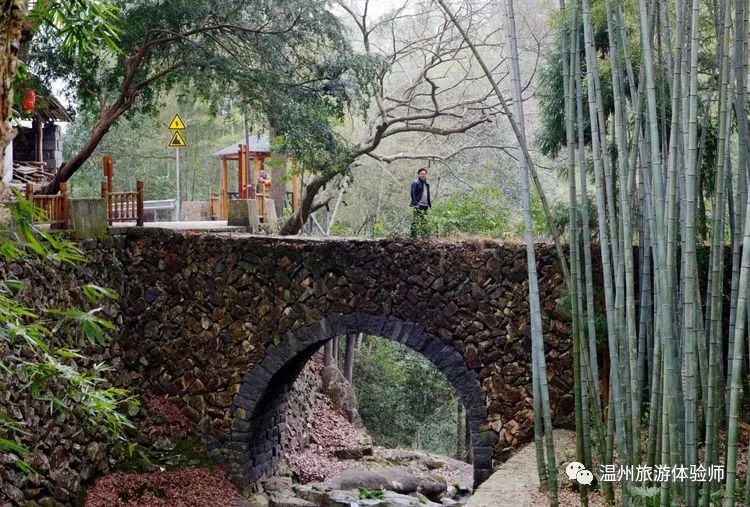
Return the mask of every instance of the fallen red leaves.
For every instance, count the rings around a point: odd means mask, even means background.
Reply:
[[[149,437],[154,437],[165,436],[171,439],[180,439],[185,437],[194,432],[194,425],[190,419],[184,414],[182,410],[169,400],[167,396],[154,397],[149,399],[147,405],[148,420],[143,425]]]
[[[327,397],[322,399],[318,399],[316,404],[310,438],[310,445],[304,452],[296,454],[286,454],[286,460],[289,468],[296,473],[298,481],[303,484],[314,481],[323,481],[337,472],[349,467],[346,463],[341,461],[334,456],[334,450],[360,445],[364,437],[357,428],[331,406]]]
[[[85,507],[107,507],[116,506],[161,507],[190,506],[235,507],[242,498],[238,491],[227,479],[221,469],[186,469],[142,474],[117,472],[97,480],[86,496]]]

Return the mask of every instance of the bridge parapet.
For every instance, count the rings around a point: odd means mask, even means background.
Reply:
[[[123,241],[124,277],[127,281],[125,327],[129,331],[121,337],[130,367],[141,374],[149,390],[176,398],[215,440],[218,458],[238,464],[246,478],[256,478],[274,467],[281,448],[265,437],[279,425],[278,406],[307,358],[329,338],[357,330],[401,342],[431,360],[453,383],[470,415],[476,478],[479,483],[489,472],[493,459],[502,459],[517,445],[529,440],[533,430],[526,255],[524,245],[489,242],[440,242],[309,240],[261,237],[192,236],[129,232]],[[565,286],[551,245],[537,245],[551,399],[557,423],[567,420],[573,411],[569,319],[559,302]]]

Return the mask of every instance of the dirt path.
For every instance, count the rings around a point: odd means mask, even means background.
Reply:
[[[496,472],[484,483],[477,490],[466,505],[466,507],[495,507],[499,506],[530,507],[549,505],[547,495],[539,490],[539,478],[537,473],[534,443],[531,443],[522,448],[511,458],[500,466]],[[565,430],[556,430],[554,433],[556,458],[562,472],[563,464],[572,460],[575,455],[575,433]],[[560,484],[559,499],[561,506],[576,506],[580,504],[577,492],[571,488],[567,479],[563,480],[564,474],[559,474],[558,484]],[[600,497],[592,495],[590,499],[590,507],[601,505]]]

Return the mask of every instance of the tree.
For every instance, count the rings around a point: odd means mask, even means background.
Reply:
[[[747,154],[747,50],[748,22],[744,2],[720,2],[715,9],[704,9],[699,1],[621,3],[580,0],[564,6],[560,21],[561,45],[551,53],[555,67],[571,66],[565,77],[575,76],[573,87],[550,72],[545,83],[551,104],[565,96],[566,108],[542,107],[546,129],[544,147],[552,152],[566,143],[569,167],[578,165],[584,190],[587,156],[593,166],[607,330],[608,375],[613,388],[608,401],[595,392],[596,373],[583,346],[574,362],[577,375],[591,387],[585,402],[596,415],[601,405],[611,415],[606,422],[598,414],[594,419],[605,463],[637,464],[643,454],[643,414],[649,413],[645,452],[649,466],[698,465],[708,468],[721,462],[721,428],[726,428],[726,490],[715,483],[678,485],[667,481],[623,484],[620,491],[622,504],[629,504],[655,487],[661,505],[736,505],[737,456],[747,304],[748,243]],[[730,294],[723,290],[725,246],[732,242],[732,277]],[[580,284],[579,309],[594,295],[590,283]],[[571,252],[577,253],[579,240],[571,226]],[[730,307],[728,333],[724,331],[724,305]],[[591,242],[584,236],[583,253],[590,257]],[[561,134],[563,124],[568,127],[565,138]],[[571,207],[576,197],[571,185]],[[632,250],[637,236],[638,255]],[[578,144],[577,162],[572,144]],[[710,246],[701,252],[703,240]]]
[[[112,126],[125,114],[151,113],[157,110],[164,92],[177,87],[216,102],[235,95],[234,104],[243,104],[265,115],[278,135],[292,138],[288,145],[298,148],[303,145],[294,142],[294,134],[304,130],[315,149],[326,142],[329,122],[338,117],[354,93],[344,82],[352,65],[339,23],[322,0],[311,1],[291,0],[280,5],[234,0],[218,4],[197,0],[189,2],[168,3],[143,1],[122,3],[117,25],[120,34],[119,51],[88,51],[78,59],[60,56],[59,49],[63,41],[53,31],[43,30],[36,36],[31,49],[31,64],[37,74],[66,81],[80,109],[97,116],[88,141],[60,167],[54,179],[42,192],[55,193],[60,182],[67,181],[91,155]]]
[[[10,120],[12,115],[13,97],[13,87],[20,59],[25,61],[28,57],[29,44],[36,30],[41,29],[60,37],[60,50],[69,58],[78,59],[87,51],[100,44],[108,46],[112,50],[117,49],[117,33],[114,28],[113,23],[117,13],[117,6],[102,0],[41,0],[36,2],[27,20],[28,0],[4,0],[0,7],[0,80],[2,84],[0,91],[0,160],[4,159],[6,149],[13,136]]]
[[[511,92],[514,111],[511,113],[492,71],[477,50],[477,46],[445,0],[437,0],[442,9],[457,29],[477,60],[499,101],[512,128],[521,151],[518,162],[522,185],[522,205],[527,255],[529,286],[529,301],[532,343],[532,385],[533,391],[537,461],[540,483],[548,489],[551,506],[557,506],[557,474],[547,380],[546,363],[542,333],[542,322],[534,246],[534,240],[531,210],[531,191],[530,174],[534,174],[534,179],[543,204],[545,202],[542,189],[535,174],[533,163],[529,153],[526,138],[520,70],[513,2],[509,0],[505,3],[508,23],[507,36],[510,43],[510,71],[512,82]],[[569,289],[572,285],[559,239],[555,233],[555,240],[558,253]],[[549,209],[545,204],[545,211],[549,224],[553,227]]]
[[[350,383],[352,382],[353,376],[355,356],[355,349],[358,333],[347,332],[345,351],[344,372],[345,379]]]
[[[301,206],[281,227],[281,234],[297,234],[312,212],[328,204],[336,192],[319,195],[324,187],[332,183],[340,184],[353,166],[364,157],[387,163],[402,160],[443,161],[469,149],[489,148],[471,143],[454,147],[445,142],[450,136],[463,134],[492,121],[501,110],[491,90],[471,64],[471,53],[460,34],[440,9],[428,3],[408,3],[377,19],[369,16],[370,0],[361,0],[356,7],[344,0],[335,1],[349,16],[355,35],[352,44],[378,65],[374,72],[362,75],[370,80],[365,82],[373,97],[364,106],[364,123],[360,124],[356,116],[352,119],[351,134],[341,137],[340,157],[335,160],[339,163],[309,168],[312,175],[305,186]],[[491,42],[492,33],[484,33],[479,29],[486,13],[484,7],[462,16],[474,36],[488,52],[496,46]],[[430,144],[431,148],[423,153],[404,151],[402,147],[408,139],[418,144]],[[505,146],[488,146],[501,150]]]
[[[357,397],[357,409],[367,430],[377,445],[412,447],[454,456],[456,450],[456,404],[460,405],[455,389],[443,374],[428,360],[398,343],[373,336],[365,336],[362,348],[357,352],[353,382]]]

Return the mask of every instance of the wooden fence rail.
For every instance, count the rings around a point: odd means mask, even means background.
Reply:
[[[43,210],[43,216],[36,220],[37,223],[48,223],[54,227],[66,229],[68,226],[70,218],[69,213],[69,198],[68,194],[67,183],[60,183],[60,192],[55,195],[48,195],[34,194],[33,184],[27,182],[26,189],[26,199],[32,203],[37,208]]]
[[[108,212],[108,220],[110,225],[116,222],[136,222],[138,226],[143,226],[143,204],[144,200],[143,195],[144,185],[142,181],[136,181],[136,192],[114,192],[110,190],[110,185],[106,182],[102,182],[101,187],[101,193],[102,197],[105,201]]]

